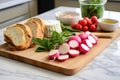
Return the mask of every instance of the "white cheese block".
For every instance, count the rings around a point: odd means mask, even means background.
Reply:
[[[51,36],[54,30],[55,31],[59,33],[62,32],[61,25],[60,26],[60,21],[56,20],[46,20],[45,23],[46,28],[45,33],[46,38],[47,37],[51,37]]]

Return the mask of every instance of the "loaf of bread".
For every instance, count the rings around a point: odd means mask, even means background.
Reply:
[[[4,39],[10,48],[15,48],[17,50],[24,50],[32,46],[33,46],[33,42],[32,41],[33,37],[42,39],[44,36],[45,25],[43,24],[45,24],[43,20],[38,18],[32,18],[30,19],[26,22],[22,24],[17,24],[7,27],[5,31],[4,32]]]

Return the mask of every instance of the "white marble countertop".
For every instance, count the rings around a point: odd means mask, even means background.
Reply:
[[[43,69],[39,67],[34,66],[24,63],[10,59],[3,57],[0,56],[0,80],[120,80],[120,37],[119,37],[113,41],[107,48],[102,51],[100,55],[99,55],[88,64],[81,70],[77,73],[71,76],[67,76],[59,73],[54,72],[49,70]],[[40,17],[44,19],[55,19],[54,13],[57,11],[70,10],[75,10],[79,11],[79,9],[67,7],[59,7],[55,9],[42,14],[35,17]],[[118,17],[120,22],[120,14],[119,12],[107,11],[106,10],[104,17],[108,17],[118,19]],[[4,43],[3,38],[3,30],[0,30],[0,44]]]

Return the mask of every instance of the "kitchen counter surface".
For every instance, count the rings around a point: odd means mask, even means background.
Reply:
[[[0,80],[120,80],[120,37],[119,37],[113,41],[107,48],[102,51],[100,55],[99,55],[88,64],[81,70],[77,73],[71,76],[67,76],[59,73],[54,72],[49,70],[43,69],[39,67],[34,66],[24,63],[10,59],[0,56]],[[59,7],[57,8],[52,10],[45,13],[41,14],[35,17],[40,17],[44,19],[55,19],[54,13],[58,11],[64,11],[68,10],[79,11],[79,8],[63,7]],[[120,17],[120,13],[118,12],[109,11],[105,11],[104,17],[114,18],[119,20],[120,22],[120,19],[117,19]],[[1,30],[0,31],[0,44],[4,43],[3,38],[3,31],[5,29],[3,29]]]

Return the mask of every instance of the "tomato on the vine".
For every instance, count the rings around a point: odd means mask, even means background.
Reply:
[[[88,26],[85,26],[81,29],[84,31],[88,31]]]
[[[83,17],[85,18],[83,19],[87,21],[87,24],[88,26],[92,24],[91,20],[87,17]]]
[[[76,21],[75,23],[74,21],[73,24],[72,22],[70,26],[75,29],[77,25]]]
[[[87,25],[87,21],[83,19],[81,20],[80,21],[79,19],[78,24],[82,24],[80,25],[85,26]]]
[[[96,16],[92,16],[91,19],[92,23],[97,23],[98,21],[96,20],[98,20]]]
[[[82,25],[81,24],[77,24],[76,27],[77,30],[82,30]]]
[[[89,26],[89,31],[93,32],[96,31],[97,27],[93,24]]]

